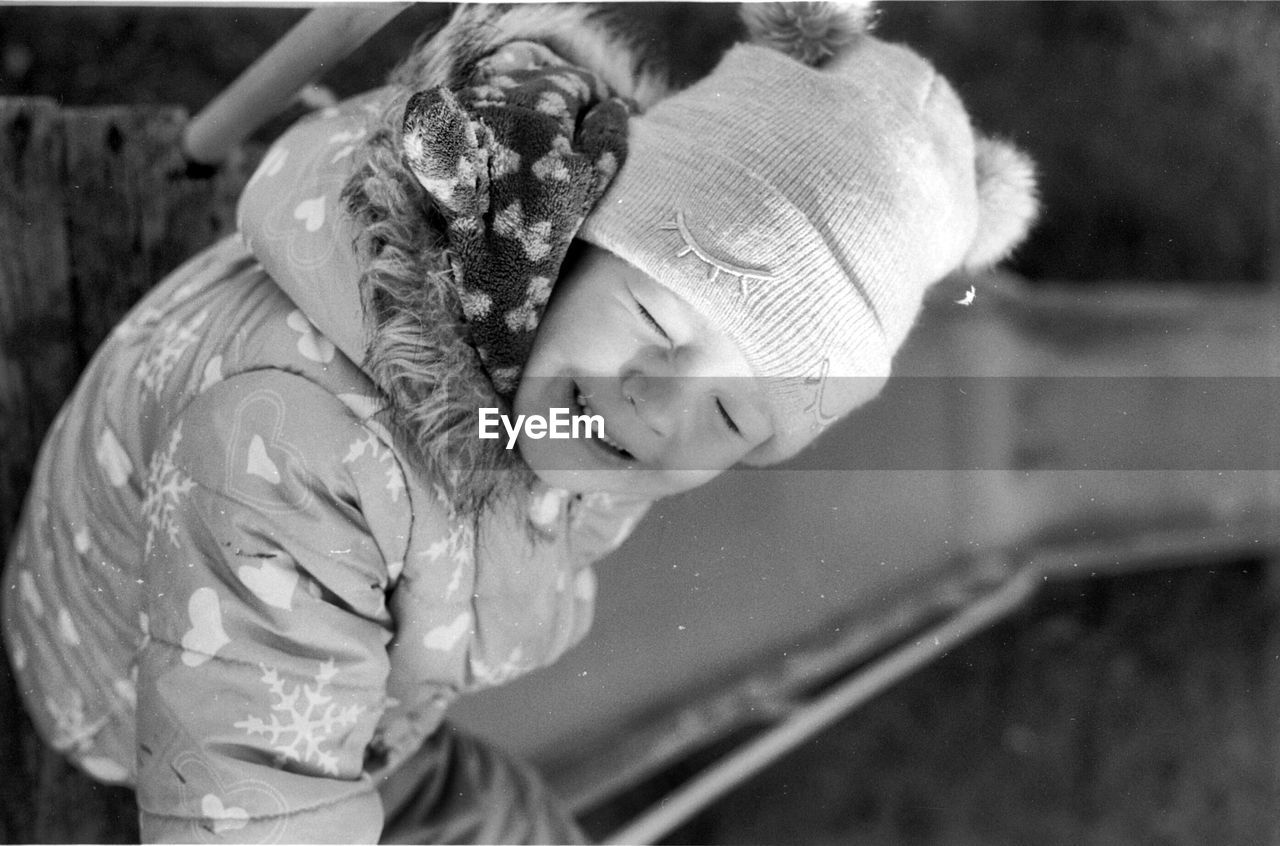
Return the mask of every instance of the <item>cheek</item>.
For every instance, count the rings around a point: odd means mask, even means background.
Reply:
[[[572,372],[593,358],[593,352],[599,348],[601,342],[587,327],[567,324],[560,321],[539,328],[539,342],[530,358],[526,369],[534,374],[546,377]]]
[[[515,415],[528,415],[532,413],[547,414],[543,395],[547,381],[541,374],[544,366],[544,362],[531,357],[524,368],[518,388],[512,402],[512,410]]]
[[[715,475],[735,465],[749,453],[748,442],[718,430],[723,425],[717,416],[709,416],[701,426],[688,434],[670,454],[667,467],[674,471],[687,470],[707,473]]]

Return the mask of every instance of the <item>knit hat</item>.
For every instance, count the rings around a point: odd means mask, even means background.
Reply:
[[[862,16],[831,3],[744,4],[743,13],[753,42],[733,47],[709,76],[629,121],[629,159],[580,231],[581,238],[622,258],[683,298],[738,345],[765,386],[775,435],[746,459],[751,464],[767,464],[793,455],[836,419],[874,396],[889,373],[892,358],[917,316],[926,287],[955,270],[980,268],[1000,260],[1024,236],[1036,211],[1032,163],[1012,146],[975,135],[964,107],[948,83],[917,53],[867,35]]]

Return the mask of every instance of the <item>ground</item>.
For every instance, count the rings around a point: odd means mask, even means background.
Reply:
[[[1050,3],[882,2],[876,27],[883,37],[913,45],[938,64],[963,96],[979,128],[1022,144],[1039,162],[1045,214],[1013,265],[1028,277],[1102,282],[1120,279],[1233,281],[1280,277],[1280,15],[1280,3],[1226,2],[1056,2]],[[173,8],[45,6],[0,8],[0,95],[43,94],[69,103],[177,103],[195,112],[304,14],[299,8]],[[321,80],[340,97],[375,86],[420,33],[439,22],[443,7],[425,3],[408,10],[355,55],[335,65]],[[727,5],[633,4],[638,16],[687,64],[706,63],[705,43],[719,39],[732,24]],[[265,128],[267,136],[283,127],[278,120]]]

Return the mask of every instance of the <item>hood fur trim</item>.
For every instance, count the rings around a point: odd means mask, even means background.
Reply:
[[[459,6],[444,27],[400,65],[393,75],[393,83],[417,89],[442,84],[454,89],[467,82],[479,61],[507,43],[524,40],[543,44],[570,64],[593,71],[616,94],[634,100],[643,110],[671,92],[669,75],[660,52],[643,42],[639,32],[629,25],[615,4],[570,3],[505,5],[467,4]]]

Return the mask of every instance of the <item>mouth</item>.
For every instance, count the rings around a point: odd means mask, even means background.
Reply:
[[[636,461],[635,456],[606,434],[602,423],[598,435],[593,434],[588,439],[611,454],[627,461]],[[580,388],[575,385],[574,401],[576,406],[575,413],[591,416],[598,416],[603,422],[604,416],[591,408],[587,397]],[[589,428],[589,432],[593,431]]]

